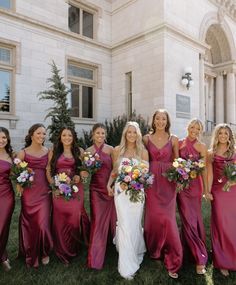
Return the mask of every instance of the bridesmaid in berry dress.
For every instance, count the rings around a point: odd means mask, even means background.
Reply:
[[[86,150],[93,154],[97,153],[100,157],[102,164],[101,168],[92,176],[90,186],[90,197],[91,219],[91,227],[89,247],[88,256],[88,267],[95,269],[102,269],[104,261],[106,251],[109,229],[113,238],[115,233],[116,216],[114,202],[114,198],[109,196],[107,192],[107,184],[112,168],[112,162],[111,155],[113,148],[112,146],[105,144],[106,129],[103,124],[98,123],[93,126],[92,132],[92,136],[94,144]]]
[[[195,179],[191,181],[189,188],[182,191],[177,195],[177,202],[182,224],[182,233],[181,237],[184,250],[185,251],[189,252],[196,265],[196,274],[206,274],[205,266],[207,262],[207,253],[205,241],[205,231],[201,211],[203,188],[205,197],[210,198],[212,196],[208,193],[207,176],[206,168],[204,169],[203,174]],[[179,141],[179,148],[180,158],[187,159],[191,158],[195,160],[203,159],[206,165],[206,158],[207,150],[205,145],[198,140],[199,136],[203,129],[203,126],[201,121],[197,119],[192,119],[187,126],[188,136],[184,139]]]
[[[89,228],[88,229],[89,224],[88,217],[84,208],[84,192],[83,185],[80,180],[79,171],[78,167],[81,165],[80,154],[80,149],[78,146],[78,141],[76,133],[74,129],[69,127],[63,127],[60,132],[57,141],[54,145],[53,149],[49,154],[49,162],[47,168],[47,175],[50,185],[54,182],[53,177],[60,173],[64,173],[68,175],[77,186],[79,191],[72,193],[72,198],[68,201],[62,196],[55,194],[53,196],[52,226],[52,230],[54,246],[54,250],[57,256],[63,264],[64,263],[67,267],[73,257],[77,256],[81,245],[82,237],[87,239]]]
[[[146,241],[146,245],[151,258],[158,259],[163,259],[170,278],[179,278],[177,273],[182,264],[182,247],[176,221],[176,194],[174,184],[170,183],[162,174],[171,166],[174,158],[178,157],[178,138],[170,134],[170,120],[168,112],[165,110],[160,109],[154,113],[152,123],[152,133],[144,136],[144,142],[149,153],[150,170],[154,175],[154,184],[146,191],[146,204],[144,224],[144,232]]]
[[[9,271],[11,269],[6,249],[8,239],[11,220],[14,209],[15,202],[14,198],[14,194],[10,179],[9,180],[10,171],[12,163],[12,150],[10,138],[8,130],[4,127],[0,127],[0,261],[5,271]]]
[[[236,198],[236,183],[229,182],[223,173],[225,164],[228,163],[236,163],[236,151],[235,144],[236,142],[232,130],[228,124],[218,124],[215,128],[212,138],[211,148],[209,151],[208,167],[209,185],[213,197],[211,213],[211,234],[212,248],[213,266],[218,269],[225,276],[229,276],[229,270],[236,271],[236,230],[235,226],[236,216],[236,208],[235,204]],[[228,192],[223,191],[223,188],[226,182],[232,184]]]
[[[31,187],[25,188],[21,197],[21,211],[19,221],[19,254],[25,256],[26,266],[37,268],[41,259],[42,264],[45,265],[49,263],[49,254],[52,248],[52,240],[50,224],[51,201],[51,197],[46,176],[46,168],[48,160],[48,150],[44,145],[46,134],[46,128],[41,124],[35,124],[31,126],[25,139],[25,148],[18,153],[18,158],[28,163],[28,167],[32,168],[35,174],[34,176],[34,180]]]

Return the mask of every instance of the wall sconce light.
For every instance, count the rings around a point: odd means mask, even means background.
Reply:
[[[185,73],[182,77],[181,84],[184,86],[188,89],[194,85],[194,82],[191,76],[192,72],[192,68],[190,67],[188,67],[184,69],[184,73]]]

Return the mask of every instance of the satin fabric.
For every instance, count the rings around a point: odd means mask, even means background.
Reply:
[[[46,168],[48,160],[48,155],[46,154],[41,157],[36,157],[25,153],[24,161],[28,162],[28,167],[32,168],[35,174],[34,176],[34,180],[31,187],[25,189],[21,198],[21,211],[19,221],[19,253],[25,257],[27,266],[35,268],[39,266],[39,260],[49,255],[53,245],[51,233],[50,219],[51,205],[51,196],[49,192],[48,182],[46,178]]]
[[[102,162],[102,166],[92,177],[90,185],[90,199],[91,221],[91,227],[89,247],[88,254],[88,267],[96,269],[102,269],[104,262],[109,231],[109,228],[113,238],[115,233],[116,215],[114,203],[114,198],[109,196],[107,190],[107,183],[109,179],[110,173],[112,169],[112,163],[111,156],[106,153],[102,151],[103,145],[99,148],[95,145],[94,146],[96,151],[99,155]]]
[[[52,227],[54,247],[54,251],[57,256],[63,263],[68,264],[72,258],[78,255],[80,246],[83,241],[83,233],[86,237],[88,229],[88,217],[85,211],[84,206],[84,194],[83,183],[77,184],[79,190],[77,193],[73,193],[73,197],[69,201],[65,200],[62,196],[55,197],[53,198]],[[61,173],[65,172],[68,176],[72,178],[75,173],[75,163],[74,158],[67,158],[62,154],[57,161],[56,166],[56,172]]]
[[[181,238],[184,251],[184,255],[186,256],[190,253],[193,260],[197,265],[205,265],[207,262],[207,253],[205,241],[206,239],[203,221],[201,211],[202,196],[203,190],[203,185],[202,178],[203,177],[199,176],[190,182],[190,187],[178,193],[177,197],[177,201],[179,212],[181,219]],[[181,158],[186,159],[190,156],[196,160],[200,159],[200,155],[194,147],[196,140],[190,141],[187,137],[184,141],[180,141],[180,148],[179,152]],[[184,142],[184,145],[181,149],[181,146]]]
[[[163,259],[167,270],[174,273],[178,271],[182,264],[183,252],[176,220],[176,193],[174,184],[169,182],[162,174],[169,168],[170,168],[173,160],[172,147],[171,138],[161,150],[153,144],[149,137],[147,147],[149,154],[150,166],[150,170],[154,175],[154,183],[146,192],[146,202],[144,226],[146,245],[151,258],[158,259]]]
[[[115,183],[115,194],[114,198],[117,215],[117,221],[116,234],[114,240],[117,250],[119,253],[118,266],[118,270],[121,276],[128,279],[133,277],[136,272],[139,268],[146,250],[143,234],[142,224],[143,210],[144,206],[144,202],[139,202],[135,203],[130,201],[129,196],[120,187],[120,183]],[[134,159],[132,160],[135,164],[135,161],[139,161]],[[122,158],[126,160],[128,158]],[[122,165],[122,159],[121,162]]]
[[[15,205],[14,194],[11,182],[9,178],[11,166],[11,163],[8,162],[3,160],[0,160],[0,263],[6,261],[8,258],[6,247],[9,235],[9,232],[11,220]]]
[[[211,189],[213,197],[211,215],[211,232],[212,248],[213,264],[215,268],[230,270],[236,271],[236,229],[235,225],[236,217],[236,185],[232,186],[229,192],[224,192],[222,189],[227,180],[223,175],[223,170],[225,162],[236,161],[236,154],[233,159],[227,159],[221,156],[215,155],[213,163],[213,184]]]

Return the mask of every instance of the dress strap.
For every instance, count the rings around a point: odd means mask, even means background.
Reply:
[[[95,143],[94,146],[96,153],[100,153],[102,150],[104,146],[104,142],[99,148]]]

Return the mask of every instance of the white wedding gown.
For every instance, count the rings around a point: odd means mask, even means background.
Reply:
[[[142,223],[141,225],[143,213],[144,203],[139,202],[135,203],[129,200],[129,195],[122,191],[120,187],[120,183],[115,183],[115,197],[114,197],[117,216],[116,235],[114,239],[114,242],[119,253],[118,270],[121,276],[127,279],[132,279],[137,270],[138,270],[143,259],[143,256],[146,250],[143,234]],[[121,164],[124,159],[123,157]]]

